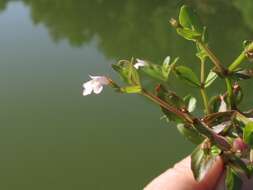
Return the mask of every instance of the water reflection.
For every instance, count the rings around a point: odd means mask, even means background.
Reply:
[[[199,0],[167,1],[158,0],[154,1],[149,1],[141,0],[139,1],[131,0],[120,2],[112,0],[84,0],[86,1],[79,0],[74,2],[71,0],[45,0],[41,1],[35,0],[22,0],[31,9],[31,18],[35,24],[41,24],[45,25],[54,41],[57,42],[66,38],[71,45],[78,47],[88,43],[97,38],[97,45],[99,49],[106,57],[115,59],[128,58],[132,56],[136,57],[145,58],[158,62],[169,54],[169,55],[182,57],[182,60],[187,60],[186,64],[191,65],[197,71],[196,63],[196,59],[193,55],[194,51],[192,44],[177,36],[174,30],[168,24],[169,18],[177,15],[178,9],[182,3],[189,4],[194,7],[202,18],[202,22],[206,24],[208,28],[210,41],[210,45],[225,64],[230,63],[234,57],[242,50],[242,41],[251,38],[253,29],[252,23],[250,19],[252,14],[251,7],[253,6],[253,2],[249,0],[244,0],[244,4],[234,0],[232,3],[225,0],[209,0],[203,1]]]
[[[149,1],[141,0],[139,1],[131,0],[120,2],[112,0],[102,1],[104,0],[77,0],[74,2],[71,0],[45,0],[41,1],[35,0],[24,0],[22,1],[31,8],[31,18],[35,24],[44,24],[48,29],[52,37],[56,42],[63,39],[68,39],[73,46],[80,46],[91,41],[96,36],[99,40],[99,48],[108,58],[124,58],[132,56],[146,57],[154,60],[158,60],[169,54],[176,55],[181,54],[185,51],[185,57],[190,59],[191,46],[183,40],[177,37],[174,31],[167,25],[169,17],[177,15],[179,5],[178,1],[161,1],[163,0]],[[253,3],[249,0],[242,3],[235,1],[231,3],[225,0],[205,1],[195,0],[193,1],[181,1],[181,3],[186,3],[190,4],[196,8],[201,16],[203,21],[208,27],[210,35],[211,44],[219,53],[225,61],[232,60],[231,55],[241,49],[241,40],[250,38],[252,33],[251,10]],[[6,4],[7,0],[1,0],[1,8]],[[223,51],[227,47],[230,51]]]

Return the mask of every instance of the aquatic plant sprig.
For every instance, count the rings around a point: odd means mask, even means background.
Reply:
[[[190,7],[183,5],[180,10],[179,21],[171,18],[170,22],[180,36],[194,43],[196,47],[196,55],[199,59],[200,65],[200,71],[199,76],[190,68],[184,65],[181,65],[178,57],[174,59],[168,56],[162,64],[155,64],[148,61],[140,59],[122,60],[111,66],[120,76],[125,81],[126,85],[120,85],[108,77],[102,76],[90,76],[91,80],[83,84],[83,95],[88,95],[93,92],[96,94],[100,93],[105,85],[110,86],[118,92],[130,94],[137,94],[147,98],[159,106],[165,117],[168,121],[176,123],[178,131],[186,138],[197,146],[191,155],[191,168],[194,176],[197,181],[201,181],[212,166],[215,161],[218,157],[222,158],[226,169],[226,176],[225,180],[227,189],[232,190],[240,189],[243,183],[242,176],[252,177],[253,173],[253,110],[244,111],[240,109],[240,104],[244,97],[242,89],[240,85],[240,81],[253,78],[253,68],[241,68],[243,62],[252,60],[253,54],[253,42],[247,43],[244,47],[241,54],[228,66],[224,65],[220,59],[215,54],[208,45],[207,32],[206,27],[202,25],[196,13]],[[199,90],[202,98],[204,108],[202,117],[194,116],[193,112],[196,107],[197,99],[191,95],[183,96],[177,94],[169,89],[170,75],[173,75],[181,81],[190,86]],[[217,78],[224,80],[225,92],[217,92],[217,96],[209,97],[206,90],[215,82]],[[154,90],[147,90],[142,84],[143,75],[157,83]],[[213,68],[207,72],[206,68],[207,58],[212,62]]]

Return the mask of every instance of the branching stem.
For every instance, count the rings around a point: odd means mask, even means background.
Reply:
[[[221,63],[221,62],[208,47],[207,45],[200,41],[197,41],[197,44],[203,49],[210,59],[221,74],[222,74],[226,73],[226,69],[224,67]]]
[[[189,114],[185,113],[174,107],[168,104],[164,101],[162,100],[158,97],[144,90],[143,89],[142,93],[144,96],[148,98],[154,102],[158,104],[162,107],[175,114],[186,122],[186,123],[191,124],[193,123],[193,119],[191,118]]]

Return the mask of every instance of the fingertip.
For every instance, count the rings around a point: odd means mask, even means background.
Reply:
[[[180,190],[213,190],[215,187],[222,173],[223,169],[223,163],[221,159],[219,158],[218,157],[213,166],[207,174],[205,178],[200,182],[196,182],[193,176],[191,169],[191,160],[189,156],[181,161],[174,165],[174,167],[168,170],[158,177],[151,182],[148,186],[143,189],[146,190],[169,190],[173,189]]]

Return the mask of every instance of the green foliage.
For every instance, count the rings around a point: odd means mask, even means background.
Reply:
[[[187,106],[187,108],[188,112],[192,112],[196,109],[197,103],[197,99],[191,95],[188,95],[184,97],[184,101]]]
[[[184,5],[183,7],[182,5],[179,15],[179,20],[180,26],[177,27],[177,30],[178,34],[185,38],[185,39],[195,41],[201,39],[202,34],[203,30],[203,27],[200,22],[199,19],[193,10],[189,7]]]
[[[249,59],[249,55],[253,50],[253,42],[249,42],[240,55],[227,67],[215,54],[210,48],[207,43],[207,29],[201,23],[197,15],[189,6],[183,5],[180,10],[178,21],[172,18],[170,22],[178,34],[184,38],[193,41],[195,46],[200,68],[199,77],[192,68],[179,63],[179,58],[174,59],[171,63],[170,57],[166,57],[162,64],[157,64],[141,60],[121,61],[117,64],[113,65],[114,70],[117,71],[127,84],[127,87],[121,87],[121,92],[128,93],[137,93],[146,97],[160,106],[163,113],[168,121],[176,122],[178,131],[187,139],[193,143],[198,145],[191,155],[191,168],[194,176],[197,181],[203,180],[205,176],[214,163],[216,158],[219,157],[224,160],[225,167],[227,167],[226,182],[227,189],[232,190],[240,187],[241,183],[238,173],[251,177],[252,170],[245,160],[252,160],[252,155],[249,148],[253,149],[253,112],[244,111],[238,106],[244,97],[239,81],[243,79],[248,79],[252,78],[252,69],[248,68],[240,68],[243,62]],[[169,90],[176,82],[176,78],[199,91],[203,100],[204,109],[196,116],[194,115],[197,104],[197,99],[190,95],[185,95]],[[206,90],[219,78],[227,89],[224,91],[218,91],[209,101],[209,92]],[[140,73],[144,73],[149,78],[158,79],[160,84],[155,81],[155,92],[141,85],[141,77]],[[208,62],[207,57],[211,62],[213,67],[207,67]]]
[[[151,63],[147,61],[145,61],[146,65],[145,67],[142,67],[139,69],[147,75],[155,79],[157,79],[164,82],[167,82],[170,75],[178,60],[178,58],[175,58],[171,63],[170,60],[171,59],[168,55],[168,57],[166,57],[162,65],[156,64]]]
[[[142,89],[141,86],[136,85],[138,86],[134,86],[124,87],[120,88],[120,91],[124,93],[130,93],[128,94],[135,93],[141,93]]]
[[[112,67],[115,71],[119,73],[123,80],[129,84],[134,85],[140,85],[140,81],[138,72],[136,70],[133,65],[133,59],[131,62],[126,60],[121,60],[123,61],[120,61],[116,64],[112,65]]]
[[[193,143],[197,145],[201,143],[202,142],[204,138],[196,129],[189,125],[182,124],[178,124],[177,127],[178,131],[188,140]]]
[[[169,91],[162,85],[161,84],[157,90],[157,97],[158,97],[169,105],[174,107],[178,109],[182,108],[186,108],[185,103],[181,97],[177,96],[174,92],[170,91]],[[162,111],[168,119],[170,121],[174,121],[180,123],[182,122],[181,118],[176,114],[168,110],[163,107],[161,107]]]
[[[174,70],[177,76],[184,81],[194,87],[200,87],[200,83],[199,80],[196,75],[189,67],[183,66],[178,66],[174,68]]]
[[[225,182],[227,190],[237,190],[241,189],[242,185],[242,180],[239,175],[239,174],[235,172],[232,168],[228,167],[227,166],[226,173],[226,177]]]
[[[212,166],[215,160],[215,157],[205,152],[205,150],[199,145],[193,152],[191,155],[191,168],[193,173],[196,180],[199,181],[203,180],[203,179],[209,170]]]
[[[248,122],[250,123],[247,123],[243,131],[243,138],[246,143],[252,148],[253,148],[253,122]]]
[[[243,173],[249,178],[251,176],[251,172],[250,170],[244,161],[239,158],[238,156],[234,155],[229,155],[228,166],[232,168],[235,172],[239,173]]]
[[[205,88],[209,87],[218,77],[218,75],[214,72],[211,70],[208,75],[205,81]]]
[[[185,28],[192,29],[190,30],[195,31],[201,34],[203,30],[203,27],[200,21],[198,16],[197,15],[193,10],[193,9],[186,5],[183,5],[180,10],[179,17],[179,21],[181,25]]]

